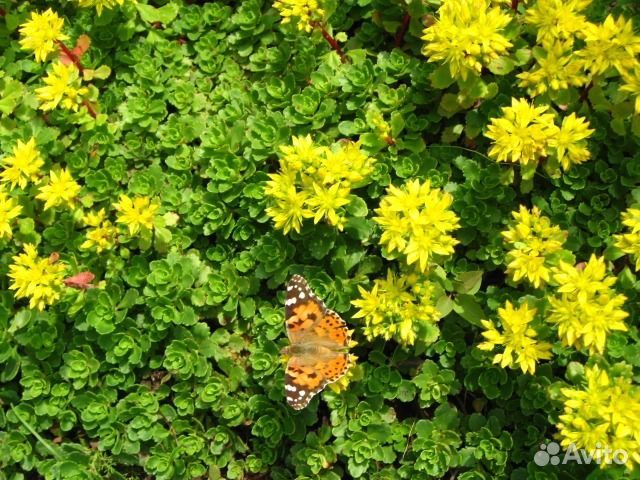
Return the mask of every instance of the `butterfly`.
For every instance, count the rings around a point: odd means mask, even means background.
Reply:
[[[296,410],[304,409],[316,394],[323,390],[325,386],[338,380],[347,372],[350,366],[348,347],[350,340],[350,333],[345,322],[338,314],[327,308],[321,300],[312,292],[304,278],[299,275],[293,275],[287,285],[287,292],[285,304],[285,322],[290,345],[281,352],[288,357],[285,374],[285,392],[288,404]]]

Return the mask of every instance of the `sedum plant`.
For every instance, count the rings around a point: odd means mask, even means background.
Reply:
[[[638,470],[638,290],[640,175],[640,15],[635,1],[563,0],[254,0],[238,1],[136,0],[0,0],[0,427],[0,479],[317,479],[324,480],[636,478]],[[305,409],[293,410],[287,404],[281,349],[288,345],[284,320],[287,281],[301,274],[328,308],[345,320],[352,368],[329,387],[311,381],[321,368],[303,364],[306,391],[321,391]],[[323,350],[317,344],[301,357],[316,360]],[[318,337],[334,328],[310,320]]]

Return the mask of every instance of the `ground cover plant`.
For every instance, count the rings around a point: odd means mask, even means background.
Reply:
[[[487,479],[639,478],[640,462],[640,354],[638,280],[640,261],[640,8],[635,0],[249,0],[238,1],[0,0],[0,479],[294,479]],[[318,296],[348,323],[352,364],[349,371],[298,411],[287,405],[284,368],[286,284],[294,274],[303,276]]]

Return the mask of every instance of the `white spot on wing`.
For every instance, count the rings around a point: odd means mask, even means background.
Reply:
[[[286,300],[285,303],[286,306],[292,305],[296,303],[296,299],[295,297]]]
[[[305,293],[301,291],[299,294],[299,298],[302,299],[304,299],[306,297]]]
[[[285,384],[285,389],[291,391],[295,391],[297,390],[295,386],[288,384],[286,386]]]

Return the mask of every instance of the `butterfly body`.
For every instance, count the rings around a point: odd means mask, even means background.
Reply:
[[[311,342],[301,342],[282,349],[282,353],[289,357],[293,356],[305,358],[312,358],[315,360],[327,360],[333,358],[335,354],[346,350],[336,346],[336,345],[331,342],[327,342],[323,344],[319,342],[309,341]]]
[[[291,344],[282,351],[288,358],[285,375],[285,392],[288,404],[295,409],[301,409],[307,406],[312,397],[318,393],[328,384],[336,381],[344,375],[349,367],[348,347],[350,338],[346,323],[334,312],[328,309],[320,299],[312,292],[304,278],[294,274],[287,286],[287,295],[285,303],[285,319],[287,334]]]

